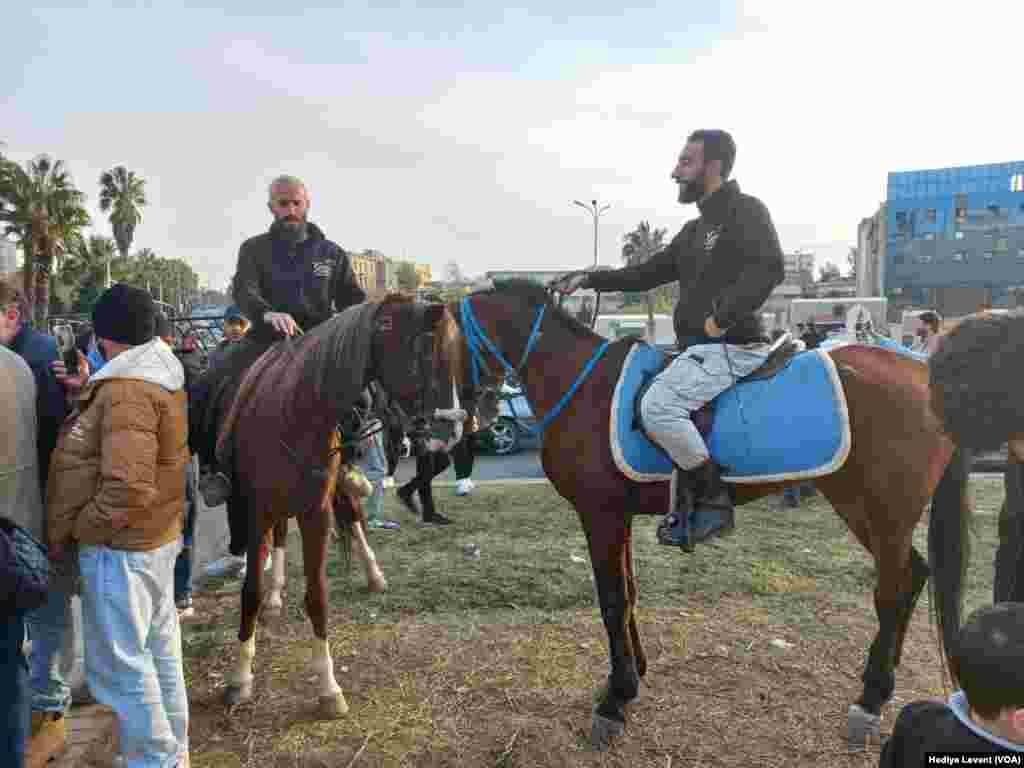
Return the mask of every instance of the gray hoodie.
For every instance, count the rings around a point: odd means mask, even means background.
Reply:
[[[40,542],[44,542],[44,513],[41,499],[37,445],[36,384],[30,368],[19,355],[0,345],[0,515],[25,528]]]

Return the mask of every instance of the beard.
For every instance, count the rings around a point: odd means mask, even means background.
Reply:
[[[272,228],[276,236],[293,245],[306,240],[308,227],[305,219],[282,218],[275,220]]]
[[[697,202],[704,197],[706,190],[706,178],[703,171],[700,176],[679,185],[678,201],[683,204],[688,204]]]

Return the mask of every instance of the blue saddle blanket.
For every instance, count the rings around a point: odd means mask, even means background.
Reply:
[[[851,437],[846,400],[834,362],[824,351],[816,350],[797,354],[783,369],[768,379],[745,382],[727,390],[714,400],[714,419],[710,434],[705,438],[712,457],[723,469],[723,480],[734,483],[794,481],[828,475],[841,467],[849,455]],[[651,345],[636,343],[626,357],[612,401],[610,434],[613,457],[622,474],[638,482],[659,482],[671,479],[674,467],[668,455],[634,424],[634,400],[645,380],[662,369],[666,357]]]

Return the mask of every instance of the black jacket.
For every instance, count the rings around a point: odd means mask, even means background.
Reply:
[[[680,347],[708,341],[704,329],[706,318],[713,315],[719,327],[726,331],[724,340],[739,344],[768,340],[758,313],[771,292],[784,278],[784,259],[778,237],[767,209],[757,198],[741,193],[736,181],[729,181],[700,205],[701,217],[688,222],[665,249],[645,263],[614,270],[588,273],[587,287],[603,291],[646,291],[674,280],[679,280],[680,297],[674,313],[674,327]]]
[[[38,424],[37,443],[40,476],[39,481],[44,501],[51,457],[56,445],[60,428],[69,412],[65,391],[54,375],[50,365],[59,358],[56,340],[51,336],[39,333],[25,324],[11,342],[10,349],[21,356],[29,366],[35,378],[37,395],[37,420]]]
[[[293,251],[289,243],[276,235],[273,230],[245,241],[240,248],[236,273],[233,284],[233,299],[253,324],[249,333],[261,342],[275,339],[277,335],[262,319],[265,312],[282,312],[290,314],[303,331],[307,331],[331,317],[333,313],[364,301],[367,296],[357,282],[347,254],[341,247],[326,238],[317,226],[309,222],[307,239],[297,245]]]
[[[993,754],[1009,754],[1011,750],[1004,748],[967,727],[945,703],[928,701],[911,703],[905,706],[895,722],[891,736],[883,747],[879,763],[879,768],[907,768],[927,765],[926,754],[944,752]],[[1024,753],[1024,744],[1019,750]]]

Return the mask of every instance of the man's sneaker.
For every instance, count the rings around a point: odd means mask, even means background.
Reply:
[[[245,573],[246,560],[245,556],[235,556],[229,553],[215,561],[208,563],[205,568],[206,577],[217,578],[231,576]]]
[[[228,477],[222,473],[204,475],[199,482],[199,490],[203,497],[204,503],[206,507],[215,507],[226,503],[231,493],[231,483]]]
[[[400,528],[400,524],[395,521],[383,519],[372,519],[368,521],[368,527],[374,529],[394,530]]]
[[[416,518],[421,518],[421,513],[413,497],[414,492],[413,489],[402,486],[397,489],[396,495],[398,499],[408,512]]]
[[[195,611],[192,596],[190,595],[185,595],[177,599],[176,604],[178,611],[179,620],[191,618],[195,615]]]
[[[428,517],[424,517],[422,521],[422,525],[427,526],[446,526],[451,524],[451,520],[439,512],[435,512]]]
[[[475,487],[475,483],[469,478],[463,478],[465,479],[458,480],[456,484],[456,496],[463,496],[467,495],[473,491]]]

